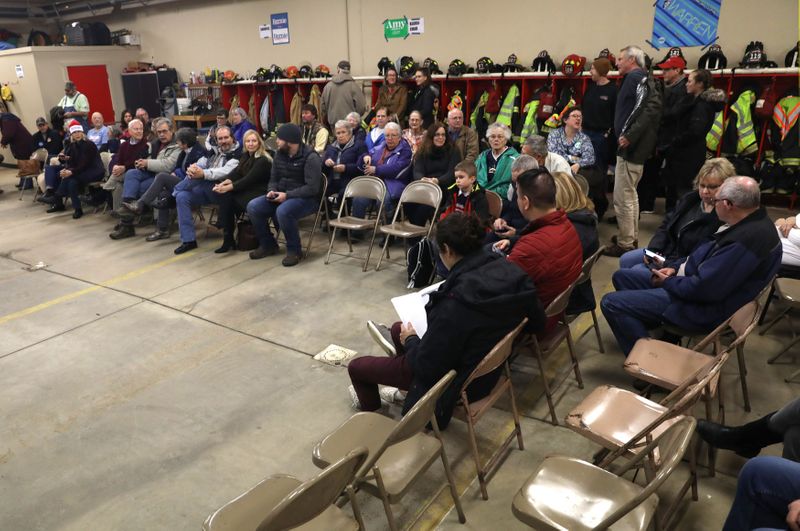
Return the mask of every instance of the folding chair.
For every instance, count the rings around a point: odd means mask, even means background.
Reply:
[[[601,246],[595,253],[584,261],[581,274],[576,281],[576,288],[591,280],[591,273],[594,266],[601,256],[606,247]],[[599,328],[599,321],[597,320],[596,307],[590,310],[593,322],[593,324],[581,333],[575,341],[577,344],[591,329],[595,330],[599,350],[602,354],[605,352]],[[579,317],[580,313],[565,315],[565,323],[570,324]]]
[[[31,167],[28,170],[20,169],[18,176],[22,181],[20,191],[19,200],[22,201],[27,185],[29,181],[34,191],[33,201],[34,203],[41,191],[39,187],[37,178],[47,160],[47,151],[43,148],[38,148],[33,154],[30,160],[38,163],[36,167],[34,168],[32,163],[29,163]]]
[[[558,426],[553,400],[553,394],[566,380],[571,370],[573,371],[579,388],[583,389],[583,383],[575,353],[569,325],[560,320],[550,332],[540,339],[534,334],[526,335],[519,344],[518,348],[530,347],[536,359],[542,380],[551,417],[552,424]],[[545,361],[558,347],[566,339],[571,360],[570,366],[554,379],[554,383],[549,382],[544,366]],[[546,318],[561,316],[568,303],[570,295],[576,284],[575,281],[552,301],[545,310]]]
[[[362,176],[352,179],[346,186],[340,206],[337,219],[327,221],[328,225],[333,228],[330,238],[325,264],[329,263],[330,257],[335,239],[337,229],[346,230],[348,244],[350,253],[353,252],[351,230],[365,230],[372,229],[372,234],[362,270],[366,272],[369,260],[374,244],[375,237],[381,220],[385,221],[383,207],[383,202],[387,192],[384,180],[371,176]],[[379,205],[377,215],[374,219],[353,217],[349,214],[348,199],[362,198],[376,201]]]
[[[500,463],[500,458],[505,452],[516,437],[520,451],[524,449],[519,415],[516,405],[508,360],[511,354],[514,340],[528,322],[526,317],[518,326],[499,341],[472,372],[462,386],[460,393],[460,400],[454,412],[454,417],[467,422],[470,446],[475,463],[483,499],[488,500],[487,485],[491,475],[495,472]],[[507,393],[510,399],[514,428],[489,458],[485,464],[481,465],[475,431],[475,426],[478,421],[496,403],[498,399]],[[473,381],[492,372],[502,366],[503,372],[494,388],[489,395],[480,400],[473,402],[468,402],[467,389]]]
[[[307,523],[315,529],[364,529],[364,524],[350,485],[357,471],[367,458],[368,452],[364,447],[358,447],[308,481],[302,482],[294,477],[282,474],[270,476],[208,516],[203,525],[203,531],[235,531],[242,530],[275,531],[294,528]],[[355,521],[348,516],[334,503],[345,490],[350,499]]]
[[[401,195],[391,224],[381,226],[380,230],[386,237],[376,268],[378,272],[384,255],[390,260],[388,249],[390,236],[406,239],[418,237],[429,237],[435,223],[442,197],[441,188],[437,185],[422,181],[414,181],[406,186]],[[403,210],[405,203],[413,203],[428,206],[434,209],[433,217],[427,227],[415,225],[403,219],[397,220],[404,214]]]
[[[391,531],[396,531],[398,527],[392,513],[391,504],[400,501],[410,488],[437,459],[441,458],[453,500],[461,523],[466,521],[435,415],[436,402],[455,377],[456,371],[450,371],[413,406],[399,422],[377,413],[363,412],[355,414],[332,433],[323,439],[313,450],[313,462],[320,467],[326,467],[353,448],[362,445],[369,449],[369,458],[356,474],[353,485],[356,490],[362,489],[371,495],[381,498]],[[431,424],[433,435],[425,433],[426,424]]]
[[[490,216],[491,214],[492,220],[500,217],[502,210],[502,199],[499,194],[491,190],[485,190],[485,196],[487,200]]]
[[[537,529],[604,530],[609,528],[645,531],[655,518],[659,500],[656,492],[675,471],[690,445],[696,422],[692,417],[683,417],[644,447],[638,455],[613,473],[608,470],[575,458],[563,456],[548,456],[519,490],[512,503],[512,512],[517,519],[529,526]],[[621,477],[655,452],[664,457],[661,466],[652,479],[644,487]]]
[[[800,266],[795,266],[783,264],[781,265],[777,274],[777,278],[787,278],[800,280]],[[775,281],[773,280],[772,286],[764,305],[764,309],[758,323],[760,327],[763,324],[771,302],[775,292]],[[760,335],[764,335],[761,332]]]
[[[786,319],[791,327],[792,339],[780,352],[768,359],[767,363],[772,364],[779,358],[792,349],[800,340],[793,327],[790,315],[791,311],[800,308],[800,280],[789,278],[776,278],[774,281],[774,290],[779,300],[785,307],[770,323],[759,332],[759,335],[763,335],[773,326],[782,319]],[[794,372],[785,379],[786,383],[794,382],[796,377],[800,374],[800,370]]]

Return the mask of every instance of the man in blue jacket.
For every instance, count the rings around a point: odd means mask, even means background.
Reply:
[[[655,268],[649,281],[614,274],[612,278],[617,291],[604,296],[601,302],[601,309],[614,334],[623,353],[627,356],[637,340],[649,336],[648,331],[665,322],[689,331],[703,333],[710,331],[755,297],[773,277],[780,266],[782,247],[777,233],[764,208],[760,206],[760,192],[756,181],[748,177],[731,177],[723,183],[715,200],[715,207],[718,217],[726,224],[708,241],[699,245],[685,261],[672,267]]]

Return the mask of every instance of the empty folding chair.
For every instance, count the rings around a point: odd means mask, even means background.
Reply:
[[[383,180],[373,176],[363,176],[352,179],[346,186],[340,206],[337,219],[329,220],[328,225],[333,228],[330,238],[325,264],[329,263],[337,229],[341,229],[346,231],[349,250],[351,254],[353,250],[350,230],[373,230],[362,270],[366,271],[378,228],[384,216],[383,203],[387,190]],[[349,214],[349,199],[362,198],[376,201],[379,206],[376,218],[362,218],[354,217]]]
[[[690,444],[696,423],[692,417],[683,417],[644,447],[634,459],[626,463],[614,473],[578,459],[564,456],[548,456],[520,489],[513,500],[512,511],[516,518],[531,527],[541,529],[586,530],[591,529],[603,530],[610,529],[647,530],[655,517],[659,500],[656,492],[678,467]],[[621,477],[646,458],[656,453],[663,456],[661,468],[644,487]]]
[[[542,380],[553,426],[558,424],[553,399],[553,394],[567,379],[572,370],[580,389],[584,388],[577,358],[575,353],[569,325],[561,321],[540,340],[535,334],[526,335],[518,344],[518,349],[527,347],[531,349],[536,360]],[[556,377],[552,383],[548,379],[544,366],[545,362],[564,340],[566,340],[571,361],[569,367],[564,369],[561,374]],[[576,284],[573,283],[553,300],[545,310],[545,315],[549,318],[562,315],[568,303],[570,295]]]
[[[574,297],[577,290],[591,280],[592,269],[602,255],[605,247],[601,246],[595,253],[584,261],[581,274],[576,281],[576,285],[571,297]],[[592,325],[582,332],[574,342],[577,343],[591,330],[594,328],[598,344],[599,352],[605,353],[599,328],[599,323],[596,313],[596,302],[595,307],[589,310],[593,321]],[[575,314],[569,314],[565,315],[566,324],[570,324],[580,316],[580,312]]]
[[[499,194],[491,190],[485,190],[485,196],[487,200],[488,208],[490,214],[493,219],[500,217],[502,210],[502,199]]]
[[[767,363],[772,364],[779,358],[792,349],[800,340],[793,327],[790,315],[792,311],[800,308],[800,280],[789,278],[777,278],[774,280],[775,292],[779,301],[784,307],[778,316],[777,316],[765,327],[758,333],[763,336],[769,329],[779,321],[785,318],[791,327],[792,338],[780,352],[768,359]],[[800,370],[794,372],[785,379],[786,382],[793,382],[796,377],[800,374]]]
[[[275,531],[294,528],[303,524],[303,529],[334,530],[353,530],[364,529],[363,522],[350,485],[356,472],[367,458],[368,452],[364,447],[360,447],[353,450],[311,479],[305,482],[291,476],[282,474],[270,476],[208,516],[203,525],[203,531],[239,531],[244,530]],[[346,491],[350,500],[355,519],[351,518],[333,503]]]
[[[516,328],[503,337],[475,368],[461,387],[460,400],[454,412],[454,417],[467,422],[471,449],[476,467],[482,495],[484,499],[488,499],[487,485],[491,474],[495,472],[500,463],[500,459],[516,437],[520,451],[524,449],[519,415],[516,405],[508,360],[511,354],[514,340],[528,322],[526,317]],[[475,426],[478,421],[505,393],[509,397],[514,425],[514,429],[507,435],[498,448],[494,451],[485,464],[481,464],[475,430]],[[503,372],[494,388],[489,395],[482,399],[474,402],[468,402],[467,389],[473,381],[492,372],[502,366]]]
[[[392,513],[391,504],[398,502],[403,498],[413,484],[437,459],[441,458],[453,500],[461,523],[466,521],[435,416],[435,404],[457,373],[451,370],[413,406],[399,422],[374,412],[363,412],[355,414],[332,433],[323,439],[313,450],[313,461],[317,466],[326,467],[353,448],[362,445],[369,449],[369,458],[356,474],[353,485],[356,490],[363,490],[381,499],[392,531],[399,529]],[[425,426],[430,423],[434,435],[425,433]]]
[[[388,248],[390,237],[394,237],[406,239],[420,237],[429,237],[435,223],[442,197],[441,188],[437,185],[422,181],[414,181],[405,187],[400,198],[391,223],[380,227],[380,231],[387,236],[375,270],[379,270],[384,255],[389,259]],[[427,227],[416,225],[404,219],[404,206],[407,202],[427,206],[434,209],[433,217]]]

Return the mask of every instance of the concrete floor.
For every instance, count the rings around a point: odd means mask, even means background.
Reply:
[[[176,239],[147,244],[143,236],[116,242],[106,237],[115,222],[106,214],[89,214],[75,222],[68,213],[49,215],[27,195],[21,202],[14,191],[14,171],[2,169],[0,179],[0,315],[0,500],[0,530],[198,529],[207,515],[269,474],[286,472],[306,479],[317,471],[310,459],[313,444],[351,415],[346,370],[312,360],[312,356],[332,342],[365,354],[379,354],[363,327],[367,318],[388,322],[396,318],[388,299],[405,291],[405,266],[390,263],[379,272],[361,273],[359,259],[347,257],[346,244],[337,241],[331,265],[324,265],[325,234],[317,237],[309,260],[292,269],[282,268],[279,256],[253,262],[241,251],[223,256],[211,253],[221,240],[213,230],[196,251],[175,257]],[[459,525],[447,492],[441,493],[442,467],[434,466],[423,481],[395,511],[404,526],[419,529],[522,529],[509,510],[514,493],[546,454],[559,453],[590,459],[598,447],[565,428],[549,425],[539,378],[522,369],[513,376],[523,415],[524,451],[513,449],[489,485],[490,501],[481,501],[462,422],[453,421],[445,436],[467,516],[467,525]],[[747,344],[753,412],[744,413],[736,367],[724,368],[729,422],[738,423],[773,410],[798,394],[798,384],[783,384],[783,376],[800,361],[796,351],[772,367],[764,362],[789,336],[788,326],[781,324],[764,337],[753,335]],[[732,500],[736,474],[744,461],[729,452],[719,452],[717,478],[701,470],[699,502],[684,503],[677,529],[719,529]],[[608,383],[629,388],[630,380],[621,369],[622,359],[601,316],[606,353],[601,355],[591,335],[577,345],[586,388],[580,389],[572,382],[563,389],[556,407],[561,418],[597,385]],[[489,448],[509,424],[507,413],[499,408],[479,430],[481,445]],[[368,529],[387,528],[380,503],[360,494]],[[608,291],[615,260],[602,258],[594,275],[597,297]],[[642,240],[646,241],[661,219],[659,215],[642,216]],[[573,333],[582,331],[590,322],[587,316],[573,324]],[[603,242],[613,233],[612,225],[602,224]],[[398,417],[400,408],[389,407],[386,413]],[[661,495],[670,498],[670,483]]]

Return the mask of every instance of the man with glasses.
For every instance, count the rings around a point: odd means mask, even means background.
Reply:
[[[90,107],[87,96],[77,91],[75,84],[71,81],[66,81],[64,91],[65,95],[60,101],[58,106],[64,109],[64,113],[65,123],[70,122],[70,119],[75,119],[83,126],[84,131],[88,131],[89,127],[88,118]]]
[[[447,131],[452,142],[460,152],[462,161],[474,163],[479,153],[479,141],[477,133],[469,127],[464,125],[464,115],[461,109],[456,108],[449,111],[447,117]]]
[[[626,357],[637,340],[649,336],[649,330],[666,322],[688,331],[700,334],[709,332],[756,296],[772,278],[780,266],[782,251],[778,235],[764,208],[760,206],[760,194],[758,183],[750,177],[731,177],[723,182],[713,202],[718,217],[725,225],[708,241],[698,246],[688,258],[670,267],[663,267],[654,261],[651,266],[652,275],[648,281],[642,281],[641,277],[613,275],[612,280],[617,291],[605,295],[601,302],[601,309]]]

